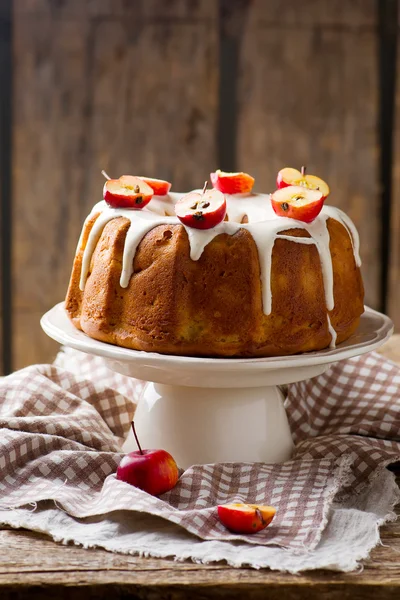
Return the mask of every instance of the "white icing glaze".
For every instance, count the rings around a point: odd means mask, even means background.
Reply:
[[[359,251],[360,249],[359,235],[357,230],[354,224],[351,220],[346,213],[345,213],[340,209],[329,206],[324,206],[323,212],[332,218],[340,221],[346,228],[350,236],[352,242],[354,255],[357,268],[361,266],[361,260]]]
[[[200,230],[184,226],[189,239],[191,259],[195,261],[200,258],[206,246],[218,235],[224,233],[233,235],[241,228],[246,229],[252,236],[258,248],[264,314],[269,315],[272,309],[271,274],[272,252],[277,236],[293,243],[313,244],[317,247],[320,257],[327,310],[331,311],[334,307],[332,261],[329,246],[330,239],[327,222],[330,217],[343,224],[351,238],[356,265],[361,266],[359,251],[359,238],[356,228],[348,216],[339,209],[325,205],[318,217],[310,224],[284,217],[278,217],[274,212],[269,200],[270,196],[265,194],[238,195],[226,196],[228,220],[209,230]],[[162,224],[180,224],[174,212],[174,205],[184,194],[172,193],[164,196],[154,196],[150,203],[142,210],[112,209],[104,201],[96,204],[88,218],[100,212],[91,230],[83,255],[80,283],[80,290],[84,289],[90,266],[91,258],[105,226],[110,220],[119,217],[126,217],[131,223],[125,241],[122,271],[120,281],[121,287],[127,288],[133,269],[133,262],[137,247],[144,236],[153,228]],[[295,228],[306,230],[311,237],[293,237],[281,233],[286,230]],[[335,344],[336,333],[331,324],[328,316],[328,327],[332,337],[331,346]],[[80,249],[82,238],[78,245]],[[245,217],[248,222],[244,223]]]
[[[175,217],[158,215],[152,212],[143,210],[116,209],[109,207],[104,201],[95,205],[89,217],[100,212],[90,232],[86,246],[83,255],[80,282],[80,290],[84,289],[90,266],[92,256],[104,228],[108,222],[117,217],[126,217],[131,223],[125,241],[123,257],[123,263],[120,281],[121,287],[126,288],[128,284],[133,271],[133,260],[138,245],[146,233],[155,227],[167,223],[176,224],[179,220]]]
[[[190,247],[190,258],[195,261],[200,258],[205,248],[217,235],[225,233],[232,235],[237,232],[240,227],[240,224],[228,222],[223,222],[212,228],[207,230],[198,230],[184,225],[186,231],[188,235]]]
[[[161,196],[154,195],[152,198],[150,203],[143,210],[149,211],[163,216],[175,216],[175,212],[174,208],[175,204],[184,194],[180,193],[176,193],[170,192],[171,193]]]
[[[227,207],[227,214],[230,222],[242,223],[244,217],[247,217],[249,223],[251,223],[275,219],[277,218],[272,208],[269,194],[237,194],[233,195],[226,195]]]
[[[327,313],[327,320],[329,333],[331,334],[331,340],[329,346],[330,348],[334,348],[336,347],[336,343],[337,335],[336,331],[333,327],[330,320],[329,313]]]
[[[271,274],[272,252],[277,235],[286,230],[296,228],[304,229],[310,234],[311,238],[280,236],[294,243],[315,244],[319,252],[324,285],[327,309],[332,310],[334,306],[333,287],[333,269],[329,245],[330,237],[326,222],[331,215],[321,213],[313,222],[309,224],[285,217],[277,217],[274,212],[272,220],[240,225],[250,232],[258,248],[260,265],[263,297],[263,310],[266,315],[270,314],[272,310]]]

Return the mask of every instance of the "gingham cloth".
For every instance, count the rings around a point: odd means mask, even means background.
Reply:
[[[185,471],[172,491],[157,498],[116,479],[115,472],[121,458],[121,443],[130,425],[135,406],[144,384],[110,371],[101,359],[66,348],[52,365],[30,366],[0,381],[0,510],[33,505],[45,500],[53,500],[58,507],[75,518],[94,517],[120,510],[140,512],[158,516],[180,526],[203,540],[239,541],[264,546],[277,546],[299,552],[315,550],[325,527],[333,501],[355,491],[360,493],[388,464],[400,460],[400,368],[374,353],[334,364],[320,377],[289,386],[286,408],[296,446],[293,459],[283,464],[236,463],[195,466]],[[270,527],[254,535],[232,535],[218,522],[216,505],[228,502],[245,502],[274,505],[278,511]]]

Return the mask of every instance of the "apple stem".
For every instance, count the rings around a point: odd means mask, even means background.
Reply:
[[[301,173],[304,178],[306,171],[306,167],[304,166],[302,166],[301,169]]]
[[[141,455],[142,454],[143,456],[143,452],[139,442],[137,434],[135,428],[134,421],[132,421],[131,425],[132,429],[137,445],[139,449]]]
[[[208,181],[206,180],[203,187],[202,192],[202,194],[203,196],[207,188]]]
[[[105,171],[106,170],[102,170],[101,173],[107,180],[111,180],[111,179]]]

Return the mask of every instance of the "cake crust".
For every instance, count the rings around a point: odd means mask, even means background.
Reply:
[[[345,226],[334,218],[328,218],[327,223],[330,238],[329,247],[332,260],[334,309],[327,312],[320,255],[315,244],[296,243],[280,236],[311,237],[306,230],[294,228],[278,233],[273,247],[271,273],[272,311],[268,316],[263,311],[259,256],[257,246],[250,232],[242,227],[232,234],[220,233],[207,244],[198,260],[191,260],[188,235],[182,225],[169,223],[158,225],[145,234],[137,248],[133,263],[133,273],[126,288],[120,286],[125,239],[131,223],[124,217],[114,218],[105,225],[92,256],[84,292],[79,289],[83,255],[90,232],[98,217],[99,213],[92,215],[85,223],[79,247],[76,254],[65,304],[66,311],[76,327],[95,339],[133,349],[168,354],[217,357],[254,357],[288,355],[326,348],[331,340],[327,314],[337,335],[337,344],[345,340],[356,330],[363,310],[364,292],[360,269],[356,264],[351,236]]]

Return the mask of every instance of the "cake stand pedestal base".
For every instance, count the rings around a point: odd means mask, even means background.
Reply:
[[[286,413],[283,404],[283,395],[277,386],[249,388],[245,389],[229,388],[224,389],[176,386],[150,383],[146,387],[135,414],[135,424],[142,446],[148,448],[162,448],[171,453],[180,467],[185,468],[197,463],[228,462],[263,462],[278,463],[289,459],[292,453],[293,445]],[[122,449],[126,452],[138,449],[131,431]]]
[[[124,375],[150,382],[145,389],[136,411],[135,421],[142,446],[148,448],[163,448],[172,454],[180,467],[186,468],[194,464],[222,462],[281,462],[290,458],[293,446],[281,392],[277,386],[296,382],[321,375],[332,363],[375,350],[389,338],[393,330],[393,324],[387,316],[367,308],[361,318],[357,332],[336,348],[293,356],[250,359],[219,359],[164,355],[131,350],[107,344],[90,338],[72,326],[61,302],[42,317],[41,324],[47,334],[59,342],[84,352],[102,357],[110,368]],[[124,451],[137,450],[131,434],[124,444]]]

